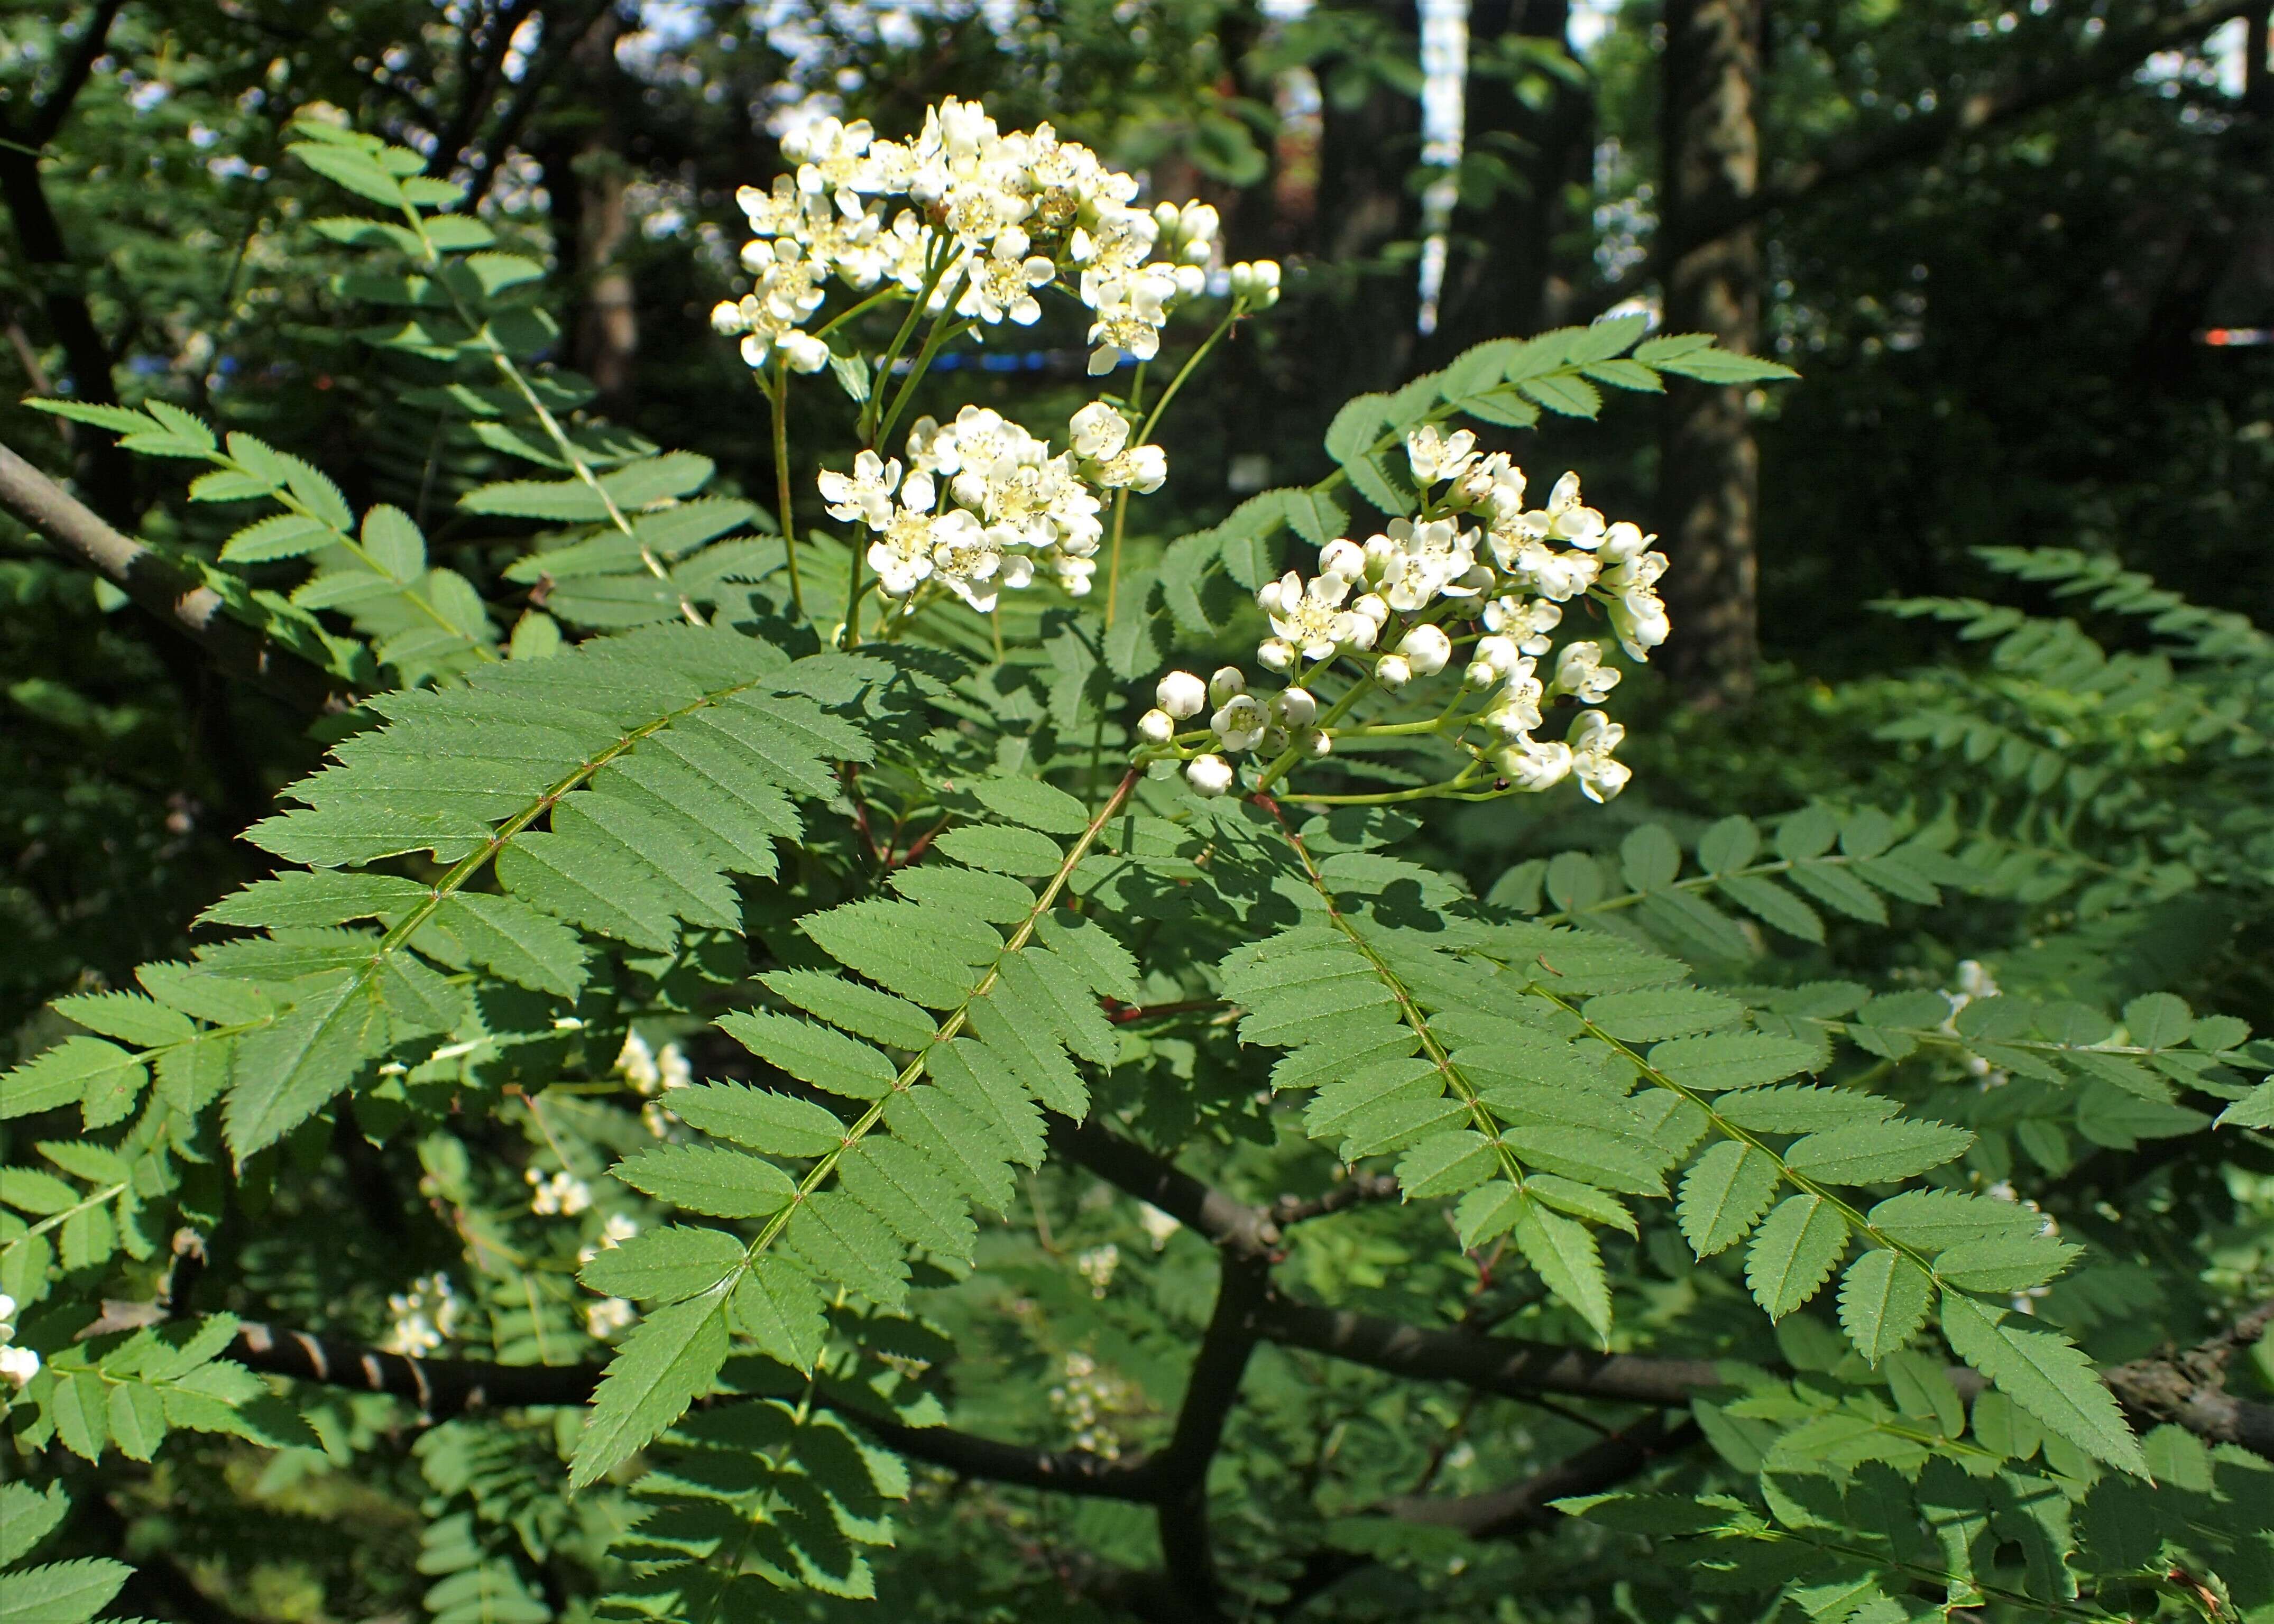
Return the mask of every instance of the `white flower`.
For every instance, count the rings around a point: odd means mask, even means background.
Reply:
[[[1610,618],[1623,649],[1633,659],[1646,660],[1649,650],[1663,643],[1670,634],[1670,623],[1664,605],[1656,593],[1646,588],[1631,590],[1611,600],[1608,605]]]
[[[614,1070],[629,1082],[636,1092],[644,1095],[651,1095],[659,1090],[661,1081],[654,1054],[649,1044],[636,1030],[627,1032],[624,1042],[614,1064]]]
[[[1169,743],[1176,731],[1175,720],[1166,710],[1157,708],[1148,710],[1140,719],[1137,727],[1138,735],[1147,743],[1157,745]]]
[[[1577,473],[1567,471],[1552,489],[1548,503],[1540,516],[1546,520],[1543,535],[1586,550],[1600,545],[1605,535],[1605,521],[1600,511],[1583,506]]]
[[[1132,428],[1123,414],[1105,401],[1096,401],[1078,410],[1069,420],[1069,440],[1074,452],[1085,460],[1098,461],[1116,457],[1128,442]]]
[[[592,1199],[591,1186],[564,1169],[546,1177],[534,1167],[524,1169],[524,1179],[532,1188],[531,1209],[536,1215],[575,1215],[589,1208]]]
[[[1180,1221],[1149,1203],[1141,1201],[1138,1220],[1140,1226],[1152,1241],[1155,1252],[1163,1250],[1170,1238],[1183,1227]]]
[[[1076,1270],[1089,1285],[1094,1297],[1102,1299],[1107,1293],[1119,1260],[1118,1248],[1111,1242],[1080,1252],[1075,1259]]]
[[[1129,488],[1141,494],[1150,494],[1165,481],[1167,468],[1164,450],[1156,445],[1135,446],[1094,467],[1094,476],[1102,486],[1111,489]]]
[[[1568,745],[1560,741],[1540,741],[1528,739],[1499,752],[1495,760],[1502,774],[1517,789],[1535,793],[1549,789],[1571,773],[1574,755]]]
[[[898,508],[876,541],[867,549],[866,562],[877,576],[879,590],[890,598],[906,598],[934,573],[934,518],[922,508],[908,506]],[[926,498],[930,496],[930,479],[913,475],[907,483],[913,487],[922,478]]]
[[[1465,580],[1474,563],[1474,533],[1462,531],[1455,520],[1441,519],[1415,522],[1400,519],[1393,521],[1380,540],[1388,543],[1387,550],[1370,541],[1367,550],[1370,561],[1380,560],[1382,594],[1391,609],[1409,613],[1425,608],[1440,594],[1455,597],[1472,596],[1477,589]]]
[[[1306,727],[1316,718],[1318,707],[1315,698],[1308,690],[1299,688],[1289,688],[1273,697],[1270,707],[1273,716],[1291,730]]]
[[[1631,778],[1631,770],[1612,758],[1612,753],[1623,740],[1625,730],[1622,725],[1608,721],[1600,711],[1585,710],[1577,718],[1569,735],[1574,771],[1587,798],[1602,804],[1615,797]]]
[[[1346,538],[1337,538],[1327,545],[1321,552],[1319,562],[1321,573],[1337,574],[1355,583],[1367,575],[1367,555],[1359,545]]]
[[[882,530],[889,523],[892,509],[892,494],[900,483],[903,465],[896,459],[886,462],[872,450],[862,450],[855,458],[854,472],[850,476],[830,470],[820,471],[816,482],[832,516],[844,522],[860,521],[873,530]]]
[[[1425,624],[1412,628],[1399,643],[1396,652],[1410,664],[1414,673],[1422,676],[1434,675],[1444,669],[1451,656],[1452,647],[1449,635],[1439,626]]]
[[[1474,433],[1466,430],[1457,431],[1449,437],[1442,437],[1434,427],[1425,425],[1408,433],[1405,443],[1409,463],[1417,482],[1424,486],[1443,480],[1459,479],[1466,474],[1476,460]]]
[[[1216,711],[1209,723],[1224,749],[1235,754],[1254,748],[1269,725],[1270,717],[1263,703],[1250,694],[1239,693],[1229,695],[1222,707]]]
[[[1314,577],[1306,584],[1291,569],[1280,580],[1266,583],[1257,593],[1257,601],[1269,617],[1274,633],[1297,648],[1306,658],[1316,661],[1331,658],[1342,645],[1354,643],[1364,626],[1368,643],[1371,639],[1371,623],[1341,607],[1349,591],[1349,581],[1331,573]]]
[[[588,1333],[595,1340],[604,1341],[629,1327],[637,1316],[633,1305],[624,1298],[610,1297],[585,1304],[584,1314]]]
[[[1494,635],[1482,637],[1472,650],[1472,658],[1479,663],[1487,664],[1504,679],[1517,669],[1522,656],[1514,641],[1503,635]]]
[[[1558,551],[1534,538],[1503,545],[1502,537],[1495,533],[1495,550],[1502,568],[1519,581],[1528,583],[1547,600],[1559,603],[1585,591],[1593,582],[1600,568],[1598,560],[1587,553]]]
[[[970,513],[957,508],[937,516],[932,525],[934,573],[960,598],[979,613],[991,613],[998,600],[997,591],[984,584],[996,576],[1002,564],[1002,554],[990,535]]]
[[[1384,688],[1395,692],[1408,685],[1415,675],[1412,667],[1404,657],[1396,654],[1387,654],[1377,660],[1374,673],[1376,682]]]
[[[447,1276],[438,1273],[414,1280],[408,1292],[388,1296],[388,1305],[395,1322],[388,1337],[380,1344],[386,1350],[418,1358],[433,1351],[453,1335],[461,1308]]]
[[[1645,535],[1637,525],[1624,520],[1609,525],[1598,551],[1607,566],[1625,562],[1640,555],[1656,538]]]
[[[1220,755],[1205,754],[1196,757],[1186,765],[1186,775],[1192,787],[1203,797],[1213,798],[1221,796],[1230,789],[1233,781],[1233,769]]]
[[[1267,259],[1234,264],[1229,273],[1231,291],[1236,299],[1245,300],[1252,310],[1268,309],[1278,302],[1281,288],[1281,268],[1276,261]]]
[[[1258,663],[1276,673],[1284,673],[1294,664],[1297,656],[1293,645],[1284,639],[1275,636],[1262,641],[1257,647]]]
[[[1495,523],[1521,515],[1526,481],[1523,472],[1506,454],[1495,452],[1477,462],[1460,477],[1456,493],[1462,503],[1484,509]]]
[[[656,1057],[661,1086],[664,1091],[689,1086],[693,1080],[690,1064],[678,1042],[666,1042]]]
[[[974,259],[968,284],[958,305],[959,314],[975,315],[991,326],[1006,317],[1018,325],[1031,325],[1040,319],[1041,306],[1032,289],[1049,284],[1056,273],[1051,260],[1040,255],[1016,257],[1015,247],[1023,245],[1023,233],[1016,244],[1012,244],[1015,229],[1005,232],[990,254]],[[1005,252],[1006,245],[1014,246],[1012,254]]]
[[[1559,605],[1547,598],[1532,598],[1510,594],[1495,598],[1486,605],[1482,618],[1487,629],[1514,637],[1523,653],[1537,656],[1547,654],[1552,643],[1548,635],[1560,623],[1563,613]]]
[[[1566,646],[1558,658],[1555,679],[1557,690],[1573,696],[1585,704],[1600,703],[1621,680],[1620,672],[1602,666],[1600,646],[1593,641],[1578,641]]]
[[[40,1356],[32,1349],[12,1345],[18,1304],[11,1297],[0,1292],[0,1378],[19,1388],[28,1384],[41,1368]]]
[[[1198,676],[1189,672],[1173,671],[1162,678],[1156,688],[1156,701],[1160,710],[1177,720],[1188,719],[1200,714],[1208,704],[1208,687]]]

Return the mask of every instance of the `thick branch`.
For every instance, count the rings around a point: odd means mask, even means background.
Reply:
[[[1148,1462],[1159,1495],[1157,1519],[1166,1574],[1175,1592],[1196,1615],[1209,1616],[1220,1611],[1220,1590],[1216,1575],[1207,1506],[1207,1478],[1249,1360],[1258,1342],[1255,1313],[1269,1293],[1269,1259],[1226,1252],[1224,1256],[1216,1302],[1193,1365],[1170,1444]]]
[[[598,1365],[506,1365],[474,1361],[412,1357],[306,1333],[249,1322],[242,1327],[224,1357],[266,1373],[395,1396],[414,1405],[430,1420],[439,1421],[471,1411],[517,1407],[582,1405],[590,1402],[605,1372]],[[1145,1462],[1122,1463],[1084,1451],[1046,1451],[945,1428],[915,1428],[856,1407],[832,1403],[819,1401],[901,1455],[945,1468],[965,1477],[1073,1495],[1145,1502],[1154,1499],[1153,1476]]]
[[[1518,1482],[1478,1494],[1460,1497],[1399,1497],[1382,1502],[1376,1509],[1383,1515],[1402,1520],[1457,1529],[1472,1538],[1503,1538],[1551,1523],[1557,1518],[1549,1503],[1558,1499],[1600,1492],[1634,1476],[1655,1460],[1688,1448],[1703,1437],[1695,1423],[1686,1420],[1670,1427],[1663,1411],[1599,1440],[1562,1461]]]
[[[1419,1327],[1389,1319],[1300,1302],[1275,1293],[1258,1311],[1258,1326],[1263,1338],[1412,1379],[1447,1381],[1519,1399],[1542,1391],[1618,1402],[1683,1407],[1696,1394],[1724,1386],[1714,1361],[1600,1354],[1562,1345]]]
[[[0,506],[46,537],[59,551],[100,572],[154,615],[199,642],[225,673],[263,688],[297,708],[311,710],[330,708],[343,696],[336,680],[224,614],[220,595],[149,546],[122,533],[4,445],[0,445]]]
[[[1270,1217],[1198,1179],[1093,1117],[1080,1124],[1054,1122],[1050,1143],[1053,1153],[1083,1166],[1121,1190],[1168,1213],[1232,1256],[1258,1260],[1276,1258],[1282,1237]]]
[[[1443,1380],[1519,1400],[1551,1392],[1603,1401],[1676,1407],[1723,1385],[1713,1360],[1597,1354],[1567,1346],[1412,1326],[1395,1320],[1305,1303],[1271,1290],[1254,1311],[1255,1331],[1261,1341],[1303,1349],[1412,1379]],[[2227,1360],[2274,1321],[2274,1304],[2270,1303],[2200,1349],[2172,1358],[2142,1361],[2103,1372],[2103,1379],[2129,1409],[2152,1420],[2167,1421],[2214,1441],[2234,1442],[2274,1459],[2274,1405],[2234,1398],[2218,1386]],[[1133,1195],[1152,1202],[1215,1241],[1229,1256],[1272,1258],[1280,1236],[1269,1213],[1238,1202],[1095,1119],[1053,1139],[1053,1148]],[[1969,1398],[1985,1384],[1976,1372],[1956,1365],[1948,1373],[1962,1395]]]

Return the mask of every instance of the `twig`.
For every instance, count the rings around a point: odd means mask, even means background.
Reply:
[[[186,570],[144,543],[125,536],[4,445],[0,445],[0,505],[46,537],[57,550],[102,573],[145,609],[200,643],[223,673],[266,689],[297,709],[312,711],[338,709],[348,701],[344,682],[224,614],[222,597]]]

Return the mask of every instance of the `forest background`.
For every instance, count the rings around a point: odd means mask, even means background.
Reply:
[[[780,171],[779,132],[826,109],[901,129],[943,95],[983,96],[1006,127],[1048,119],[1171,196],[1215,204],[1230,259],[1283,261],[1286,298],[1190,389],[1163,440],[1178,475],[1149,523],[1173,538],[1250,492],[1321,474],[1321,433],[1347,395],[1394,387],[1480,342],[1630,312],[1798,370],[1776,389],[1680,381],[1594,424],[1552,405],[1523,454],[1539,480],[1585,458],[1591,500],[1648,519],[1669,553],[1674,639],[1639,684],[1657,700],[1630,744],[1639,781],[1611,810],[1476,808],[1429,825],[1434,857],[1486,891],[1515,863],[1577,846],[1608,854],[1653,819],[1681,831],[1822,800],[1935,813],[1937,751],[2029,798],[2080,763],[2205,786],[2198,839],[2235,858],[2215,898],[2180,888],[2003,923],[2032,991],[2111,1008],[2150,989],[2270,1024],[2263,778],[2202,766],[2178,745],[2135,758],[2142,723],[2093,715],[2092,688],[2031,669],[2011,610],[2087,620],[2105,661],[2157,649],[2131,569],[2218,616],[2263,617],[2274,585],[2274,85],[2264,6],[2100,0],[1478,1],[1469,5],[1458,155],[1425,139],[1424,7],[1133,0],[899,8],[573,0],[7,1],[0,9],[0,443],[73,489],[118,532],[197,545],[227,528],[181,503],[172,470],[17,402],[171,402],[290,447],[327,470],[355,508],[391,500],[435,527],[492,461],[480,443],[440,432],[396,358],[358,345],[330,280],[351,257],[312,228],[336,199],[284,153],[295,117],[326,106],[418,154],[549,246],[562,362],[593,380],[599,410],[715,462],[725,490],[772,490],[764,402],[706,313],[735,289],[736,190]],[[0,551],[0,1059],[29,1056],[64,1028],[41,1005],[183,951],[191,919],[269,863],[240,837],[322,753],[302,716],[231,679],[188,638],[9,520]],[[416,1605],[401,1558],[451,1492],[412,1470],[304,1498],[263,1534],[243,1515],[280,1484],[220,1460],[192,1494],[163,1477],[82,1495],[73,1539],[139,1562],[131,1610],[187,1620],[355,1617]],[[2204,1177],[2240,1169],[2218,1294],[2267,1294],[2269,1142],[2232,1135]],[[1050,321],[954,378],[969,399],[1083,386],[1080,332]],[[1969,942],[1903,919],[1865,954],[1887,987],[1958,987]],[[418,1254],[403,1172],[349,1157],[337,1177],[377,1214],[373,1257]],[[1081,1575],[1001,1553],[970,1560],[974,1595]],[[1397,1267],[1394,1247],[1333,1262],[1344,1285]],[[2073,549],[2036,575],[1981,549]],[[360,1518],[378,1543],[350,1551],[320,1533]],[[1412,1462],[1434,1480],[1466,1419]],[[2248,640],[2251,703],[2264,716],[2264,650]],[[809,388],[809,410],[850,423],[853,403]],[[2274,1378],[2264,1357],[2233,1379],[2263,1398]],[[1943,703],[1996,725],[1932,725]]]

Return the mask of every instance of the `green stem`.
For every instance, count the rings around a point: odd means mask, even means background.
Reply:
[[[1117,492],[1109,553],[1109,577],[1104,612],[1104,626],[1110,630],[1115,621],[1121,556],[1129,494],[1126,486]],[[1133,413],[1141,410],[1148,363],[1140,361],[1133,375],[1128,410]],[[1091,773],[1094,781],[1097,767],[1097,749],[1094,741]],[[1144,434],[1141,432],[1138,443],[1144,443]]]
[[[778,519],[785,546],[787,577],[793,605],[801,619],[805,614],[797,562],[793,513],[794,493],[788,453],[787,408],[787,358],[781,357],[776,360],[772,384],[764,388],[772,410],[773,455],[777,476]]]
[[[433,283],[444,290],[459,319],[490,357],[497,371],[509,383],[546,432],[563,462],[600,500],[609,522],[621,533],[633,540],[644,567],[654,578],[669,585],[669,573],[654,552],[637,538],[636,530],[576,447],[486,322],[476,318],[442,274],[444,258],[426,231],[425,220],[415,206],[405,203],[403,212],[424,247],[428,263],[438,272]],[[681,614],[690,625],[707,626],[706,619],[685,594],[677,595]]]
[[[919,321],[945,267],[951,249],[947,239],[943,237],[935,245],[934,259],[927,267],[924,282],[911,301],[910,306],[892,340],[879,357],[870,401],[864,406],[859,419],[864,443],[873,449],[881,443],[882,435],[875,431],[883,403],[883,386]]]
[[[890,1105],[922,1079],[930,1050],[953,1041],[967,1026],[970,1007],[994,989],[1003,959],[1024,948],[1069,881],[1073,871],[1133,789],[1140,775],[1134,769],[1126,773],[1109,800],[1095,813],[1040,894],[1035,905],[1007,941],[1001,955],[960,1004],[940,1023],[931,1041],[900,1070],[891,1088],[846,1130],[841,1145],[816,1160],[787,1202],[770,1217],[745,1252],[752,1262],[775,1242],[797,1210],[831,1177],[842,1157],[878,1125]]]
[[[1173,378],[1137,434],[1137,444],[1150,443],[1152,434],[1171,403],[1197,366],[1246,310],[1245,300],[1236,300],[1224,318],[1186,361]]]
[[[946,297],[907,378],[899,389],[877,431],[877,444],[886,443],[938,351],[947,341],[969,329],[972,324],[968,320],[953,318],[953,302],[961,290],[964,278],[960,275],[948,286]]]

